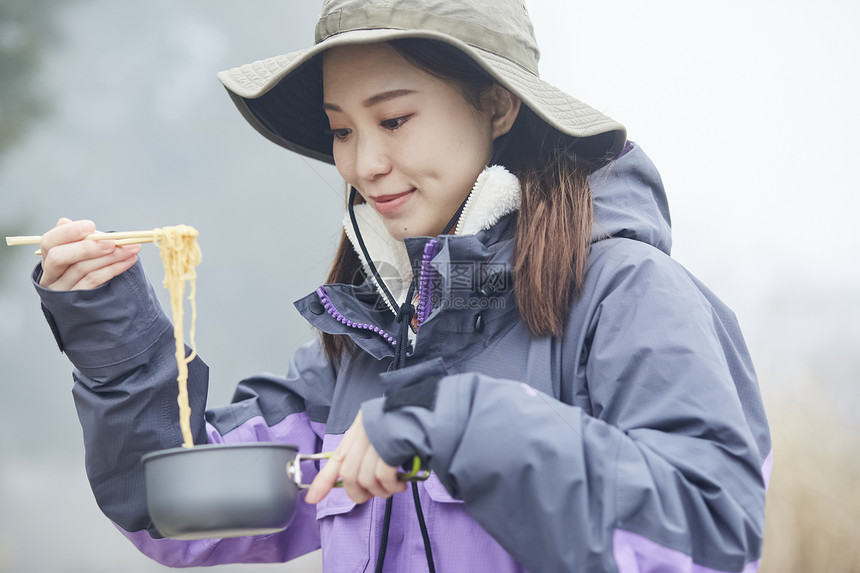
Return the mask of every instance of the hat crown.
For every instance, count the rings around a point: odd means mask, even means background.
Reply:
[[[355,30],[382,29],[408,30],[424,33],[428,36],[443,34],[454,38],[474,47],[496,54],[516,63],[537,75],[539,51],[527,9],[523,0],[325,0],[315,34],[315,42],[319,43],[334,35]]]

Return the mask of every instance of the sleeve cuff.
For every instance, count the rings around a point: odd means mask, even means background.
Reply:
[[[138,260],[131,269],[95,289],[74,291],[52,291],[37,284],[42,272],[41,265],[37,266],[32,275],[33,284],[41,300],[43,311],[59,346],[77,368],[89,375],[95,374],[99,369],[129,360],[139,355],[157,341],[166,330],[172,327],[143,271],[141,264]]]
[[[363,403],[361,409],[365,432],[379,455],[389,465],[399,467],[416,455],[425,460],[429,457],[429,448],[424,437],[420,425],[414,420],[406,419],[397,424],[400,436],[394,437],[392,425],[394,414],[385,414],[384,409],[385,398],[378,398]]]
[[[447,469],[468,419],[473,384],[470,376],[448,376],[431,382],[436,389],[435,410],[415,405],[406,405],[393,409],[386,409],[387,397],[373,399],[363,403],[361,408],[364,427],[369,439],[379,455],[388,465],[399,466],[418,455],[426,467],[430,467],[441,476],[447,474]]]

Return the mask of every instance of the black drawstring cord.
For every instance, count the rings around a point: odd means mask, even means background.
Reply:
[[[411,302],[417,280],[413,279],[408,290],[406,300],[398,309],[396,320],[399,328],[395,348],[395,356],[392,370],[404,368],[409,340],[409,328],[415,309]],[[386,500],[385,512],[381,540],[375,569],[377,573],[382,573],[385,558],[390,527],[390,521],[393,502],[393,495]],[[419,521],[425,546],[425,554],[430,556],[428,562],[431,572],[435,571],[432,562],[432,556],[429,543],[429,537],[426,533],[426,526],[419,506],[418,513]],[[414,496],[417,496],[417,490],[413,481]]]
[[[350,186],[350,192],[348,200],[348,210],[352,226],[354,231],[364,258],[368,265],[379,287],[388,299],[392,309],[398,308],[398,303],[381,278],[375,265],[370,256],[359,229],[354,211],[354,200],[357,192],[354,186]]]
[[[435,569],[429,535],[425,522],[417,485],[417,482],[412,482],[413,497],[416,509],[416,513],[419,519],[419,523],[425,549],[425,555],[428,565],[429,573],[435,573]]]
[[[412,482],[411,486],[415,505],[425,550],[425,556],[428,566],[429,573],[435,573],[435,567],[430,540],[423,513],[418,489],[417,482]],[[383,528],[377,562],[375,569],[376,573],[382,573],[387,546],[393,502],[393,496],[386,500]]]
[[[414,293],[417,279],[413,278],[407,293],[405,302],[398,309],[396,320],[399,326],[395,349],[395,358],[393,366],[390,370],[397,370],[405,367],[405,363],[409,345],[409,338],[408,334],[415,308],[411,303]]]
[[[393,495],[386,500],[383,528],[379,551],[378,553],[375,573],[382,573],[387,546],[393,502]]]
[[[354,211],[355,188],[351,186],[348,202],[348,209],[353,229],[363,255],[378,285],[391,304],[392,308],[397,308],[398,335],[396,339],[394,363],[391,370],[404,369],[409,345],[409,330],[415,310],[412,302],[418,277],[414,276],[410,284],[404,303],[399,305],[381,278],[375,265],[369,254],[359,229]],[[435,573],[435,569],[429,537],[418,492],[417,483],[413,481],[412,486],[417,515],[425,549],[425,554],[430,573]],[[393,495],[386,500],[386,502],[381,539],[375,571],[382,573],[387,546],[393,502]],[[447,233],[459,217],[465,205],[465,200],[442,233]]]

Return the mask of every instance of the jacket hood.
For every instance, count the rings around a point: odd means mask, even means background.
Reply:
[[[593,173],[589,179],[593,201],[594,221],[592,236],[593,242],[610,237],[621,237],[637,240],[651,245],[669,255],[671,248],[671,222],[668,204],[661,178],[654,164],[638,145],[628,142],[620,157],[609,165]]]

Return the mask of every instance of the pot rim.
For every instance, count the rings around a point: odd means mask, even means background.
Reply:
[[[142,463],[152,459],[165,457],[180,454],[185,454],[215,450],[241,449],[245,448],[258,449],[289,449],[296,453],[299,451],[296,445],[271,442],[242,442],[238,443],[223,443],[195,445],[194,447],[188,448],[182,446],[150,452],[141,457]]]

